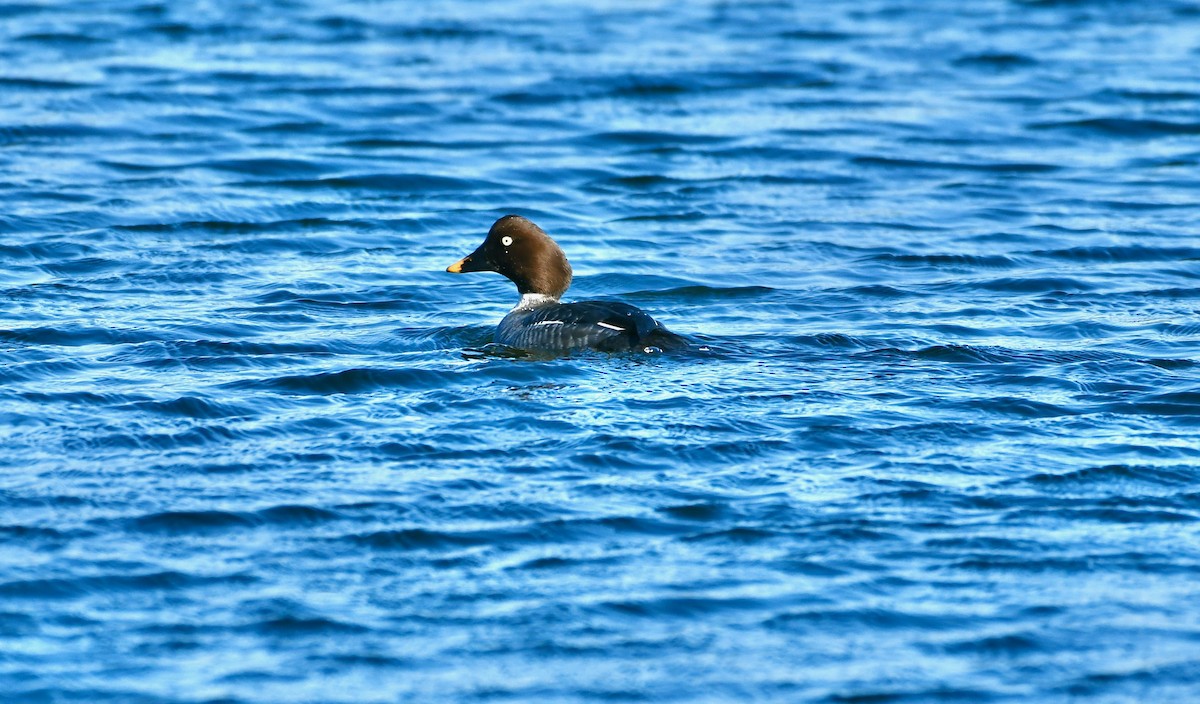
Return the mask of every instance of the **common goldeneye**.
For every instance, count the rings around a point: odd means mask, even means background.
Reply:
[[[685,338],[670,331],[644,311],[622,302],[586,301],[563,304],[559,299],[571,284],[572,270],[561,248],[537,225],[522,216],[506,215],[493,224],[484,242],[473,252],[447,268],[452,273],[487,271],[500,273],[515,283],[521,296],[520,302],[500,322],[495,337],[495,343],[529,351],[562,352],[578,349],[590,349],[609,352],[679,350],[689,346]]]

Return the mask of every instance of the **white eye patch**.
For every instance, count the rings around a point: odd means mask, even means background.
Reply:
[[[511,246],[513,242],[513,238],[509,236],[505,236],[501,239],[503,246]]]

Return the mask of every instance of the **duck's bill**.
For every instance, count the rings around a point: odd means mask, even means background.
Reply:
[[[465,273],[483,271],[496,271],[495,267],[486,255],[478,250],[449,266],[446,270],[451,273]]]

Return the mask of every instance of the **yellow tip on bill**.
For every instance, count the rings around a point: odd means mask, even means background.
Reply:
[[[445,271],[452,273],[462,273],[462,267],[465,261],[465,257],[464,259],[458,261],[448,267]]]

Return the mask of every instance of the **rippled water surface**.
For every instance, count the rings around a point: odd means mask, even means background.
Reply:
[[[0,5],[0,689],[4,702],[348,702],[441,701],[1186,702],[1200,695],[1200,11],[1193,2],[880,1],[812,3],[279,2],[44,2]],[[491,352],[492,329],[517,296],[500,276],[445,274],[508,211],[530,216],[560,241],[577,270],[570,296],[629,301],[712,348],[709,353],[528,359]]]

